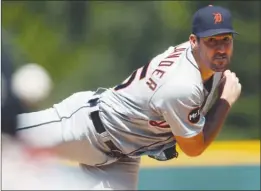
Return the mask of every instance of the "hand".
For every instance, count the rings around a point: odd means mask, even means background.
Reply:
[[[231,70],[227,70],[223,73],[223,77],[221,81],[220,87],[223,89],[221,94],[221,98],[226,100],[230,105],[231,106],[236,102],[240,95],[241,91],[241,85],[239,82],[239,80],[235,73],[230,71]]]

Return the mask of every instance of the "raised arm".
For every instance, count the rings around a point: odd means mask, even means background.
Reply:
[[[178,83],[163,87],[162,91],[156,94],[152,100],[153,106],[157,111],[161,112],[164,118],[171,128],[177,142],[182,151],[189,156],[197,156],[204,152],[204,151],[216,137],[221,129],[232,105],[235,103],[239,96],[241,91],[241,86],[235,74],[227,70],[224,74],[224,80],[221,85],[223,89],[220,97],[205,117],[200,113],[200,109],[204,100],[202,90],[195,84],[181,85]]]
[[[183,152],[190,156],[197,156],[201,154],[212,142],[216,138],[220,131],[227,117],[231,107],[235,103],[239,96],[241,92],[241,85],[238,79],[235,74],[229,71],[224,72],[224,80],[221,84],[221,88],[222,92],[220,97],[214,105],[210,110],[205,117],[205,123],[202,131],[198,134],[194,136],[187,138],[179,136],[175,136],[178,143]]]

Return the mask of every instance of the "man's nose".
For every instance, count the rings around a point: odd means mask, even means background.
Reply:
[[[220,43],[217,45],[217,50],[216,48],[217,52],[221,53],[225,53],[225,51],[226,49],[224,44]]]

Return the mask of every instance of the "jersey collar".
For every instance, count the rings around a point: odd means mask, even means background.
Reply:
[[[199,67],[194,58],[193,53],[192,55],[192,50],[191,46],[189,46],[186,51],[186,58],[193,66],[199,70]]]

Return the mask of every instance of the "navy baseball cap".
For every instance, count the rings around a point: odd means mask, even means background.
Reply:
[[[192,29],[192,33],[199,37],[205,37],[212,36],[220,34],[228,33],[239,34],[233,29],[232,22],[232,18],[230,11],[222,7],[209,5],[209,6],[201,8],[194,14],[193,18]]]

